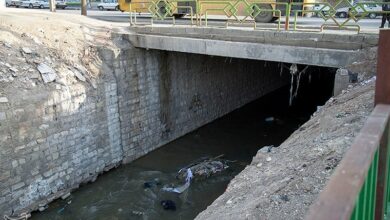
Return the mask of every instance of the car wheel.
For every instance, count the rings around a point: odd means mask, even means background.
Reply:
[[[31,8],[33,8],[33,5],[30,3],[28,7]]]
[[[104,7],[100,6],[97,8],[101,11],[105,10],[104,9]]]
[[[10,4],[6,3],[6,7],[9,7],[9,5]]]
[[[119,10],[119,6],[116,6],[115,9],[115,11],[118,11]]]
[[[44,9],[44,6],[42,5],[39,6],[40,9]]]
[[[341,12],[339,15],[340,18],[346,18],[347,17],[347,13],[345,12]]]
[[[258,5],[260,9],[265,9],[268,11],[262,11],[255,17],[255,21],[259,23],[268,23],[272,21],[273,17],[273,12],[267,10],[272,10],[272,6],[270,5]]]
[[[371,19],[375,19],[377,16],[375,13],[371,13],[367,16]]]
[[[184,14],[173,14],[173,16],[175,19],[179,19],[184,17],[186,15]]]

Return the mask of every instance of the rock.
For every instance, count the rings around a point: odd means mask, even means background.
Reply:
[[[6,120],[6,113],[4,112],[0,112],[0,121]]]
[[[14,73],[18,72],[18,69],[14,67],[12,67],[8,69],[10,70]]]
[[[8,103],[8,101],[7,97],[0,97],[0,103]]]
[[[285,202],[289,201],[288,195],[281,195],[279,196],[281,200]]]
[[[75,64],[74,67],[75,68],[83,74],[87,74],[87,69],[81,65],[77,64]]]
[[[83,82],[87,81],[86,80],[86,79],[82,74],[81,72],[80,74],[80,72],[76,70],[75,72],[74,70],[74,76],[79,80]]]
[[[61,196],[61,199],[64,200],[71,196],[70,192],[67,193]]]
[[[50,127],[48,126],[50,125],[45,124],[43,124],[39,126],[39,129],[41,130],[45,130]]]
[[[268,122],[272,122],[276,119],[273,117],[268,117],[264,119],[266,120],[264,121]]]
[[[256,166],[256,167],[260,168],[262,165],[262,163],[258,163]]]
[[[32,53],[31,49],[27,48],[28,47],[23,47],[22,50],[25,54],[31,54]]]
[[[266,145],[268,146],[264,146],[259,150],[257,151],[262,153],[264,154],[269,153],[270,153],[272,149],[274,146],[275,145]]]
[[[269,162],[273,159],[271,157],[267,157],[266,160],[268,162]]]
[[[233,201],[229,199],[226,203],[227,204],[231,204],[232,202]]]
[[[46,64],[44,63],[42,63],[37,66],[38,71],[40,72],[44,82],[45,83],[53,82],[56,78],[57,76],[54,70]]]
[[[48,205],[44,204],[39,204],[39,209],[37,209],[41,212],[42,212],[48,208]]]

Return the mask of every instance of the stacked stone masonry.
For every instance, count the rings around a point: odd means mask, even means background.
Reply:
[[[98,48],[102,62],[96,86],[92,86],[86,82],[81,82],[70,87],[56,84],[48,84],[45,90],[25,91],[7,91],[6,97],[0,97],[0,214],[8,214],[34,210],[41,204],[46,204],[84,183],[95,180],[98,175],[122,163],[128,163],[167,143],[248,103],[288,83],[288,75],[279,75],[280,69],[277,63],[190,54],[139,49],[132,47],[122,36],[117,35],[115,41],[118,47],[118,53],[103,47]]]

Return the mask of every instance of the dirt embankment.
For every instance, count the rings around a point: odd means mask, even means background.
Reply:
[[[196,219],[303,219],[309,207],[313,203],[352,142],[354,138],[362,127],[369,114],[373,109],[374,78],[359,84],[336,97],[331,99],[318,111],[313,115],[311,119],[290,136],[284,143],[277,148],[272,148],[272,152],[260,150],[253,159],[252,163],[231,181],[225,193],[204,211],[198,215]]]
[[[67,80],[71,85],[75,75],[70,72],[80,72],[92,83],[99,73],[99,59],[92,45],[99,45],[110,46],[111,29],[115,28],[112,24],[68,14],[52,14],[45,12],[27,12],[25,10],[9,9],[0,11],[0,83],[2,83],[0,94],[4,93],[7,87],[13,87],[27,89],[43,84],[37,66],[43,63],[52,68],[58,75],[55,81],[64,84]],[[47,85],[45,86],[55,86],[55,84]]]

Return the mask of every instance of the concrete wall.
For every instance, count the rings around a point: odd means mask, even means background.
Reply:
[[[288,76],[279,77],[279,66],[275,63],[199,55],[138,49],[134,48],[119,35],[115,40],[120,48],[116,52],[105,48],[98,48],[101,59],[101,73],[94,86],[87,82],[78,82],[68,86],[52,84],[29,91],[9,88],[5,93],[6,100],[0,98],[0,197],[0,214],[10,214],[14,209],[18,212],[26,208],[35,209],[38,204],[44,204],[53,200],[83,182],[93,181],[97,175],[123,162],[129,162],[168,142],[205,124],[287,83]]]

